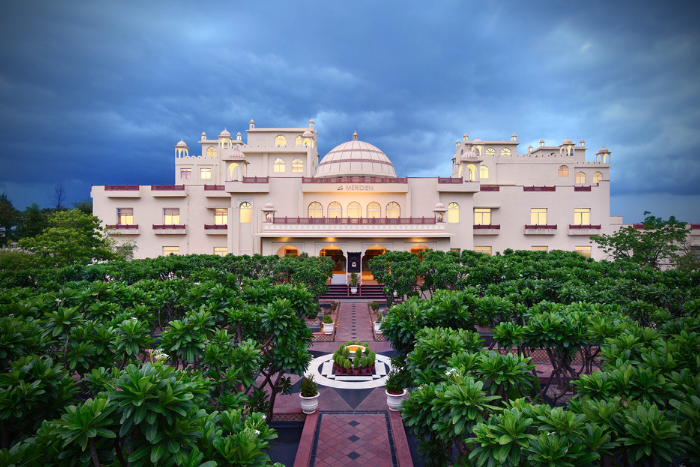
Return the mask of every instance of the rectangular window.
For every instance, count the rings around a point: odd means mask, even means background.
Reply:
[[[214,247],[214,255],[222,256],[222,257],[226,255],[227,253],[227,248],[225,247]]]
[[[227,212],[227,208],[217,208],[216,210],[215,208],[214,219],[214,224],[217,225],[227,225],[227,219],[228,217]]]
[[[489,255],[492,255],[491,246],[476,246],[475,248],[475,252],[482,253]]]
[[[459,248],[450,248],[450,251],[454,252],[461,253],[461,249]]]
[[[210,168],[200,168],[200,179],[205,180],[210,180],[212,175],[212,169]]]
[[[591,246],[576,246],[574,251],[582,255],[587,258],[591,258]]]
[[[547,208],[531,208],[531,225],[547,225]]]
[[[531,251],[542,251],[546,252],[548,251],[548,247],[546,246],[532,246],[531,249]]]
[[[163,256],[168,256],[172,254],[175,255],[179,255],[179,246],[162,246]]]
[[[180,225],[180,212],[179,208],[163,208],[163,223],[166,225]]]
[[[191,172],[192,172],[191,168],[181,168],[180,171],[180,177],[182,180],[191,179]]]
[[[133,225],[133,208],[117,208],[117,224],[122,225]]]
[[[574,225],[591,225],[590,218],[590,208],[574,208]]]
[[[491,225],[491,208],[474,208],[474,225]]]

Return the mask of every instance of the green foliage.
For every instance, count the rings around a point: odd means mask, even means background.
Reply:
[[[317,383],[313,380],[313,375],[306,377],[306,376],[301,379],[300,386],[300,392],[302,396],[307,397],[312,397],[318,394],[318,387]]]

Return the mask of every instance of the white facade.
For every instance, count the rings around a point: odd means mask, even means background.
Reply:
[[[385,250],[418,251],[426,248],[446,250],[476,250],[491,254],[508,249],[576,250],[600,260],[605,256],[590,243],[590,236],[613,232],[623,223],[620,217],[610,217],[610,152],[602,147],[594,161],[586,161],[584,140],[577,145],[567,138],[560,146],[541,145],[520,155],[515,134],[507,141],[469,140],[467,135],[456,143],[452,178],[397,178],[390,160],[380,149],[359,140],[356,133],[350,141],[332,149],[320,162],[313,120],[307,128],[257,128],[251,119],[245,144],[240,133],[233,138],[226,129],[214,140],[201,133],[201,155],[189,155],[190,148],[182,141],[175,146],[175,185],[165,186],[93,186],[94,213],[108,226],[110,233],[137,241],[136,258],[173,254],[325,254],[335,256],[338,271],[357,271],[368,258]]]

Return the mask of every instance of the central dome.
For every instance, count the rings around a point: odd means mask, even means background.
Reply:
[[[381,177],[396,178],[393,164],[383,152],[373,145],[358,140],[357,132],[355,133],[352,140],[339,145],[330,151],[320,162],[315,177],[335,177],[358,176]]]

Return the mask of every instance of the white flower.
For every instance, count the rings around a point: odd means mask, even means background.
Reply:
[[[131,317],[131,320],[134,321],[138,321],[138,318],[134,317]]]
[[[254,430],[254,432],[256,435],[260,435],[260,431],[256,430]]]
[[[266,416],[264,413],[262,416],[263,420],[267,419],[266,418]]]

